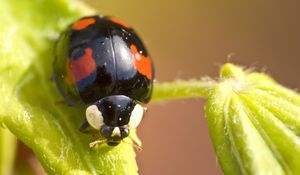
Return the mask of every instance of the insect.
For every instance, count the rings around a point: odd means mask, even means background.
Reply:
[[[87,133],[89,128],[93,128],[109,146],[113,146],[117,145],[125,138],[129,135],[130,129],[137,127],[142,119],[145,110],[144,105],[150,101],[153,87],[154,71],[153,64],[143,43],[134,30],[127,24],[115,18],[110,17],[88,16],[80,19],[69,26],[66,31],[62,33],[55,47],[55,56],[53,64],[53,78],[66,103],[71,106],[87,106],[86,111],[86,117],[79,130]]]

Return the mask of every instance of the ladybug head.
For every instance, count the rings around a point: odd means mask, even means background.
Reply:
[[[144,108],[134,100],[126,96],[122,95],[111,95],[113,96],[108,96],[101,99],[88,107],[86,111],[86,119],[89,125],[96,129],[100,131],[100,135],[105,138],[108,145],[113,146],[118,145],[121,141],[121,140],[125,138],[129,135],[130,129],[135,128],[138,126],[143,116]]]

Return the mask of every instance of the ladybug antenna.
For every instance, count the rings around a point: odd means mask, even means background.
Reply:
[[[94,141],[90,143],[89,142],[89,147],[92,148],[93,148],[97,145],[101,143],[105,143],[107,141],[105,140],[96,140]]]
[[[139,152],[143,151],[142,150],[142,147],[134,143],[125,141],[126,140],[123,140],[120,142],[131,145],[132,146]]]

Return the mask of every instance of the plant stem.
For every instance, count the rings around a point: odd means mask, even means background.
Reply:
[[[191,80],[183,81],[185,80],[179,80],[171,82],[161,83],[155,83],[154,88],[153,97],[153,101],[174,100],[192,98],[207,98],[209,93],[209,90],[215,86],[216,82],[212,80],[208,79],[204,79],[198,80],[195,79]]]
[[[0,173],[3,174],[11,174],[14,163],[14,159],[16,150],[16,146],[17,142],[16,137],[7,129],[1,128],[1,125],[0,128]]]

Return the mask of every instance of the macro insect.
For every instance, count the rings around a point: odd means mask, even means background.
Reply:
[[[144,105],[150,101],[153,87],[154,71],[153,64],[144,45],[139,37],[133,29],[127,24],[115,18],[110,17],[92,16],[88,16],[80,19],[69,26],[61,35],[56,44],[55,49],[53,67],[53,78],[66,103],[71,106],[87,106],[86,111],[86,117],[80,128],[81,132],[88,132],[88,128],[93,128],[109,146],[113,146],[117,145],[130,134],[130,129],[136,128],[141,121],[144,114],[145,109]]]

